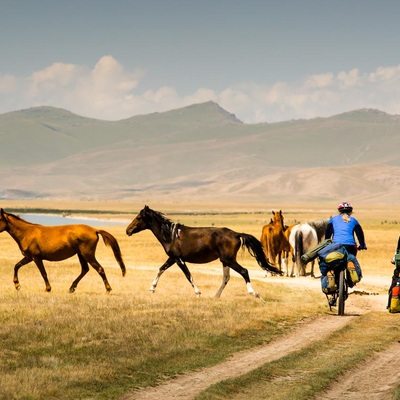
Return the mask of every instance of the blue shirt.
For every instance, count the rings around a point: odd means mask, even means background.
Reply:
[[[346,245],[351,245],[356,246],[355,235],[356,235],[358,240],[361,247],[365,247],[365,241],[363,232],[361,227],[357,219],[348,214],[342,213],[344,214],[339,214],[331,218],[328,224],[326,234],[326,238],[330,238],[333,234],[332,240],[336,243],[340,243]]]

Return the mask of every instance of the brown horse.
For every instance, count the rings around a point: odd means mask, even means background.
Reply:
[[[230,268],[239,273],[245,280],[248,293],[259,297],[252,287],[247,269],[241,266],[236,260],[237,253],[241,246],[246,246],[251,255],[255,257],[261,268],[280,274],[279,270],[270,264],[265,257],[261,244],[254,236],[248,234],[235,232],[227,228],[201,227],[197,228],[175,223],[164,217],[162,213],[152,210],[146,205],[127,227],[126,232],[128,236],[147,229],[151,230],[164,249],[168,256],[167,261],[161,266],[149,290],[154,292],[160,277],[169,267],[176,263],[183,272],[193,288],[197,297],[200,297],[200,291],[194,282],[186,262],[202,264],[210,262],[219,258],[223,266],[223,278],[221,286],[215,296],[219,298],[230,278]]]
[[[279,270],[282,270],[282,252],[290,252],[290,246],[289,242],[284,233],[285,231],[284,219],[281,210],[277,212],[272,211],[273,217],[268,225],[265,225],[262,230],[260,241],[262,244],[267,257],[269,262],[274,265],[276,264],[276,259],[278,256],[278,266]]]
[[[115,258],[120,266],[124,277],[126,270],[118,243],[114,237],[109,233],[103,230],[97,230],[92,227],[80,224],[74,225],[50,226],[44,226],[37,224],[30,223],[15,215],[6,213],[2,208],[0,211],[0,232],[7,231],[10,235],[17,243],[24,257],[14,266],[14,282],[16,290],[20,290],[20,284],[18,278],[18,271],[22,266],[34,261],[38,268],[45,282],[47,292],[51,292],[51,288],[43,262],[43,260],[54,261],[60,261],[71,257],[77,253],[81,266],[81,273],[74,281],[69,289],[70,293],[74,292],[80,280],[86,275],[89,270],[89,263],[99,274],[103,280],[107,293],[111,292],[111,288],[108,282],[103,268],[98,262],[95,257],[95,251],[99,239],[99,235],[103,236],[104,243],[112,248]]]

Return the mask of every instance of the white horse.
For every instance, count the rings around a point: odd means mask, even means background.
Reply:
[[[329,221],[327,218],[322,220],[317,220],[297,225],[293,227],[289,237],[289,242],[293,249],[293,254],[292,277],[295,269],[296,269],[296,276],[306,276],[306,264],[302,263],[301,256],[310,250],[324,239],[326,228]],[[314,260],[311,263],[311,276],[314,277]]]

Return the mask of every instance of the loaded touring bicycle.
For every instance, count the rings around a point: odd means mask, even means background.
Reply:
[[[343,245],[334,243],[329,239],[322,242],[307,253],[302,256],[303,262],[309,262],[318,257],[321,274],[321,287],[323,292],[326,296],[331,312],[333,307],[337,307],[337,311],[338,315],[344,315],[345,303],[348,297],[348,289],[353,287],[361,280],[361,270],[358,270],[357,266],[352,257],[355,257],[348,253]]]

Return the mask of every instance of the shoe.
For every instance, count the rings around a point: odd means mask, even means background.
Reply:
[[[336,300],[335,298],[331,298],[329,301],[329,304],[331,307],[334,306],[332,307],[336,306]]]

